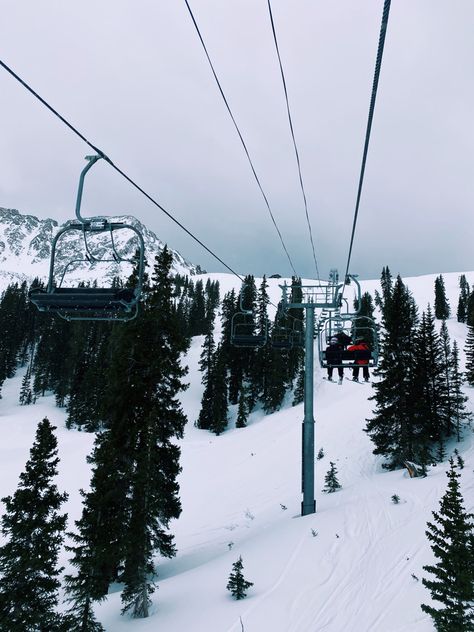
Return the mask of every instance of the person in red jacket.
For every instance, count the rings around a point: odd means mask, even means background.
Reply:
[[[359,381],[359,373],[360,367],[362,367],[364,380],[368,382],[370,377],[368,364],[369,360],[365,358],[357,358],[356,354],[356,359],[353,366],[353,381]],[[351,351],[355,352],[360,351],[370,351],[369,347],[362,337],[355,340],[356,344],[352,345],[347,348],[347,351]]]

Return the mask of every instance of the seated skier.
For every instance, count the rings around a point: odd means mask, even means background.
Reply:
[[[338,341],[337,337],[333,336],[330,340],[328,345],[326,349],[326,356],[328,379],[331,382],[333,373],[334,365],[342,365],[341,351],[343,350],[343,345]],[[342,366],[337,366],[339,378],[339,384],[342,384],[344,370]]]
[[[362,367],[364,380],[368,382],[370,377],[368,363],[369,365],[369,360],[366,358],[357,358],[356,354],[356,359],[352,368],[353,370],[353,381],[359,381],[359,373],[360,367]],[[369,351],[369,347],[363,338],[357,338],[354,345],[348,347],[346,351],[351,351],[355,352],[360,351]]]

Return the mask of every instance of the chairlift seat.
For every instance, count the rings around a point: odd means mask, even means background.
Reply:
[[[339,350],[329,350],[323,351],[323,361],[324,361],[332,365],[336,365],[341,362],[356,362],[361,360],[370,362],[373,358],[373,353],[369,350],[357,350],[353,351],[345,350]]]
[[[261,347],[265,345],[267,340],[266,336],[256,335],[250,335],[244,334],[234,333],[231,338],[231,344],[235,346],[240,347],[256,348]]]
[[[69,288],[54,288],[50,292],[43,289],[35,289],[30,292],[30,300],[40,311],[49,312],[75,313],[80,312],[129,312],[136,306],[138,299],[134,290],[127,288]]]

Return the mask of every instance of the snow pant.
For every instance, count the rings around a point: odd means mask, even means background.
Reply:
[[[334,366],[328,366],[327,368],[328,378],[332,378]],[[339,366],[341,367],[337,367],[339,377],[342,379],[343,377],[344,371],[343,367]]]
[[[353,373],[353,378],[358,379],[359,373],[359,369],[362,368],[363,370],[363,376],[366,381],[368,381],[370,376],[369,371],[369,367],[366,365],[357,365],[357,364],[352,367]]]

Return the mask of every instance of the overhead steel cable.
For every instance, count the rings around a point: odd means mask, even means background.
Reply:
[[[238,135],[251,169],[256,182],[261,193],[273,224],[278,234],[281,244],[286,255],[292,270],[295,276],[299,276],[297,273],[294,265],[285,243],[281,232],[279,228],[271,208],[269,201],[258,176],[248,149],[225,94],[215,69],[204,40],[188,0],[184,0],[194,26],[204,51],[213,75],[225,105]]]
[[[384,47],[385,39],[389,16],[391,0],[385,0],[384,3],[378,47],[375,68],[366,132],[362,161],[359,180],[355,209],[345,274],[344,279],[348,276],[352,252],[356,228],[363,184],[367,157],[370,138],[376,99]]]
[[[294,131],[286,82],[276,32],[271,5],[270,0],[267,0],[270,19],[275,47],[278,59],[281,76],[284,92],[289,125],[297,164],[300,186],[302,193],[304,204],[306,219],[308,226],[310,240],[316,273],[316,277],[319,281],[320,278],[313,237],[312,227],[309,216],[306,192],[304,187],[300,159]]]
[[[141,193],[189,236],[203,248],[229,271],[243,282],[243,278],[227,264],[214,252],[207,246],[149,194],[130,177],[107,156],[106,153],[97,147],[92,143],[74,126],[42,97],[26,82],[5,63],[0,58],[0,65],[25,88],[72,131],[77,136],[110,164],[115,171],[116,171],[136,189]]]

